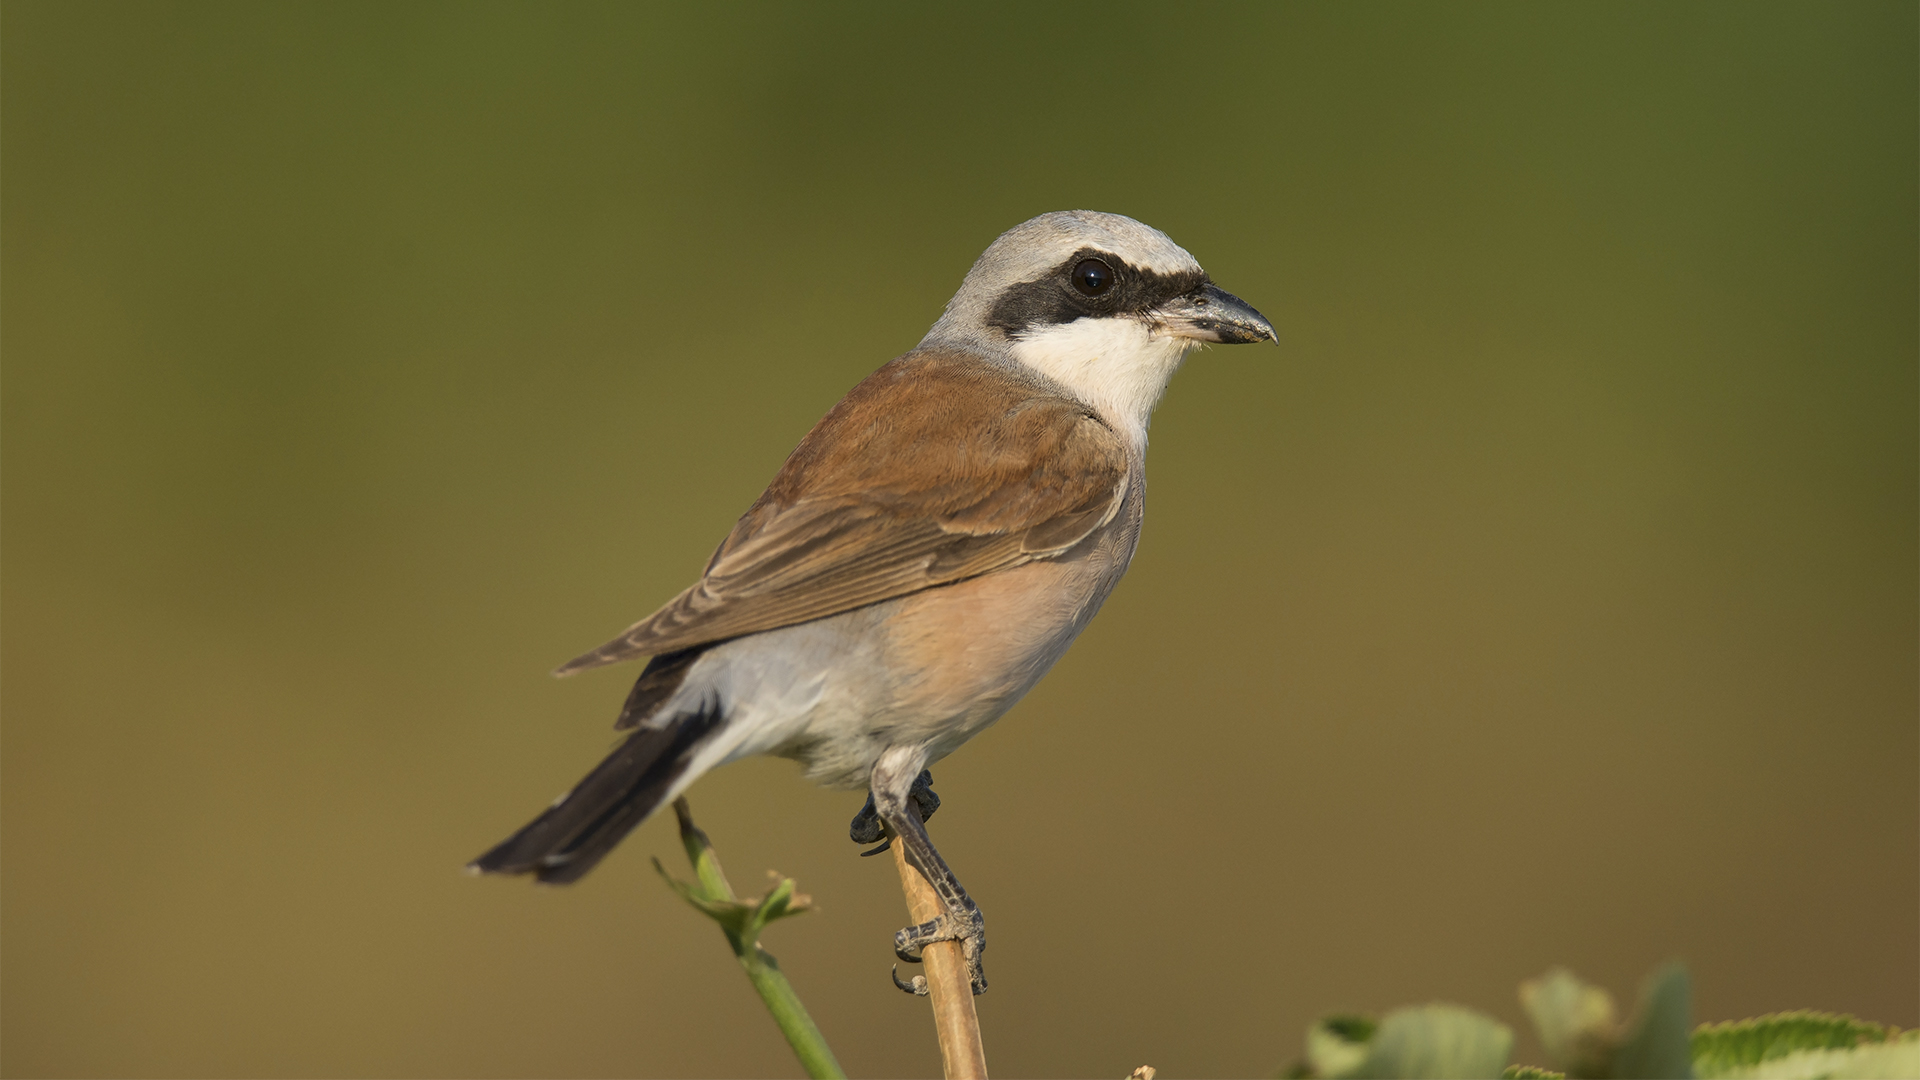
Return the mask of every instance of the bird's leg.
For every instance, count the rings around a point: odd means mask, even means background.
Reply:
[[[905,795],[881,782],[881,770],[877,768],[871,798],[875,813],[895,841],[901,842],[906,859],[929,883],[942,904],[943,912],[932,920],[897,931],[894,940],[896,955],[906,962],[921,962],[924,947],[940,941],[958,941],[966,961],[973,993],[982,994],[987,987],[982,960],[985,944],[983,915],[931,843],[916,811],[921,803],[913,794],[930,776],[924,771]]]
[[[863,857],[881,854],[890,848],[893,836],[876,810],[871,790],[867,800],[850,824],[850,837],[857,844],[870,844],[880,841],[878,846],[860,853]],[[921,770],[909,791],[909,797],[919,809],[921,820],[929,819],[940,805],[940,799],[931,788],[932,778],[929,770]]]

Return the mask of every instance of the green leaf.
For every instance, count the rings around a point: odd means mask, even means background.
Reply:
[[[1511,1030],[1486,1016],[1458,1006],[1435,1004],[1396,1010],[1385,1015],[1367,1046],[1367,1055],[1358,1068],[1345,1075],[1367,1078],[1408,1078],[1430,1080],[1491,1080],[1499,1076],[1509,1057],[1513,1039]]]
[[[1776,1013],[1743,1021],[1701,1025],[1692,1035],[1692,1053],[1695,1075],[1708,1078],[1920,1076],[1920,1033],[1892,1034],[1885,1027],[1849,1016],[1808,1011]]]
[[[667,872],[656,857],[652,863],[662,878],[687,902],[716,921],[743,946],[751,946],[768,923],[812,910],[810,897],[795,893],[795,880],[774,875],[777,884],[764,898],[740,900],[731,898],[717,899],[708,894],[707,889],[680,881]]]
[[[1324,1018],[1309,1029],[1306,1040],[1306,1060],[1287,1074],[1328,1078],[1409,1078],[1431,1080],[1498,1077],[1509,1055],[1513,1038],[1510,1029],[1485,1016],[1457,1006],[1436,1004],[1395,1010],[1379,1021],[1361,1015],[1339,1014]]]
[[[806,913],[812,909],[811,897],[795,893],[795,880],[783,877],[769,870],[769,876],[775,880],[775,885],[765,898],[758,902],[754,915],[756,929],[780,919]]]
[[[1612,997],[1603,989],[1584,983],[1565,968],[1556,968],[1539,978],[1521,983],[1519,998],[1533,1024],[1550,1061],[1569,1076],[1600,1077],[1610,1075],[1610,1063],[1621,1034]]]
[[[1669,1080],[1693,1076],[1689,1032],[1691,1025],[1691,980],[1683,965],[1670,963],[1654,972],[1643,985],[1634,1018],[1613,1055],[1610,1076],[1635,1080]]]
[[[1801,1050],[1760,1064],[1742,1075],[1761,1080],[1909,1080],[1920,1075],[1920,1032],[1907,1032],[1883,1042],[1865,1044],[1849,1049]]]
[[[1765,1015],[1747,1020],[1701,1025],[1691,1035],[1692,1054],[1698,1073],[1708,1068],[1719,1070],[1754,1065],[1801,1050],[1820,1049],[1848,1049],[1865,1042],[1882,1042],[1888,1037],[1884,1027],[1851,1016],[1802,1010]]]
[[[1335,1015],[1325,1018],[1322,1023],[1330,1033],[1346,1042],[1364,1044],[1370,1041],[1378,1028],[1379,1022],[1372,1017],[1354,1014],[1352,1015]]]
[[[1533,1066],[1517,1065],[1509,1065],[1501,1074],[1501,1080],[1566,1080],[1567,1074],[1553,1071]]]
[[[1306,1039],[1306,1064],[1308,1075],[1320,1077],[1347,1077],[1366,1060],[1369,1042],[1377,1029],[1377,1022],[1369,1017],[1354,1015],[1335,1015],[1324,1018],[1309,1029]]]
[[[731,934],[739,935],[745,940],[751,940],[745,932],[751,923],[757,905],[728,898],[718,899],[711,897],[701,888],[678,880],[665,870],[656,857],[653,862],[654,867],[668,885],[692,906],[712,918]]]

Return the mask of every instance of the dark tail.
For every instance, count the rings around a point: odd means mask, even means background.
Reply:
[[[564,884],[581,878],[659,806],[672,786],[687,770],[694,750],[717,728],[722,718],[717,708],[678,717],[666,727],[641,727],[633,731],[618,748],[559,801],[524,828],[468,865],[473,872],[513,874],[534,873],[541,882]]]

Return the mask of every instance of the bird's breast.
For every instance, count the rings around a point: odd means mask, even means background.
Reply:
[[[887,667],[895,679],[893,712],[900,717],[921,717],[942,729],[936,741],[957,744],[1005,712],[1049,670],[1097,612],[1126,569],[1138,540],[1140,517],[1136,494],[1115,518],[1065,554],[904,597],[884,628]]]

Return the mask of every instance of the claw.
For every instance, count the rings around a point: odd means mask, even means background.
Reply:
[[[979,996],[987,987],[981,955],[985,949],[984,920],[978,908],[971,905],[962,913],[946,912],[928,922],[901,929],[895,936],[895,954],[903,961],[915,963],[922,962],[925,947],[941,941],[954,941],[960,943],[974,994]]]
[[[922,954],[925,946],[939,941],[954,940],[955,936],[951,934],[942,934],[943,924],[949,920],[943,915],[931,921],[902,929],[896,932],[894,943],[896,955],[900,960],[911,963],[920,963],[923,959]]]
[[[931,787],[932,778],[930,770],[922,770],[909,792],[909,796],[915,803],[920,811],[920,817],[923,822],[931,817],[941,804],[941,800]]]
[[[849,835],[855,843],[864,845],[891,838],[891,834],[879,815],[871,791],[865,803],[850,824]],[[930,771],[922,770],[908,794],[919,810],[922,822],[930,818],[940,805],[941,800],[931,787],[932,779]],[[862,855],[877,854],[888,849],[888,845],[884,843]]]
[[[875,765],[875,779],[862,810],[852,820],[848,834],[859,844],[883,841],[861,855],[872,856],[891,849],[897,839],[907,864],[915,868],[937,895],[943,911],[931,921],[901,929],[895,936],[895,953],[902,961],[919,963],[926,945],[944,941],[958,942],[967,965],[972,992],[977,996],[987,988],[981,957],[985,947],[983,916],[939,855],[921,824],[939,808],[941,801],[933,791],[931,771],[921,769],[901,800],[897,782],[882,775],[886,771]],[[917,975],[910,983],[899,980],[896,967],[892,981],[903,991],[920,995],[928,993],[926,979]],[[883,817],[873,790],[883,791],[888,806]]]
[[[898,969],[897,964],[892,970],[891,978],[895,986],[904,992],[917,996],[927,996],[929,992],[927,980],[924,975],[914,975],[910,981],[904,981],[900,980],[897,973]]]
[[[865,845],[874,843],[890,835],[878,814],[872,794],[869,793],[866,802],[850,823],[849,834],[854,843]]]

